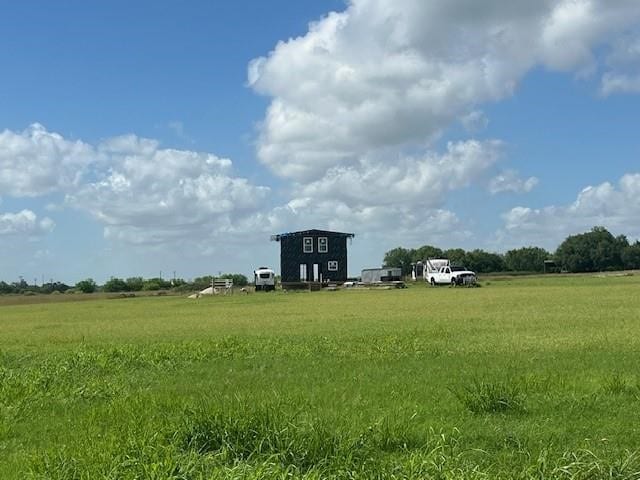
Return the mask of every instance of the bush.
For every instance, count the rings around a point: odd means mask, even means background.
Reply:
[[[130,291],[136,292],[142,290],[144,285],[144,281],[142,277],[131,277],[126,279],[126,284],[129,292]]]
[[[246,276],[242,274],[237,274],[225,273],[219,278],[228,279],[232,279],[234,286],[236,286],[243,287],[248,285],[248,280]]]
[[[119,278],[113,277],[105,283],[103,287],[103,291],[108,292],[124,292],[129,291],[129,287],[125,281]]]
[[[97,286],[94,280],[90,278],[88,278],[77,283],[75,287],[75,289],[80,291],[84,293],[93,293],[97,290]]]

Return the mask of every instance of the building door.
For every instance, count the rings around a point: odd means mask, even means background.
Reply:
[[[319,282],[321,281],[320,276],[320,265],[318,264],[313,264],[313,281],[315,282]]]
[[[299,268],[300,270],[300,281],[304,282],[308,281],[307,270],[307,265],[305,264],[300,264]]]

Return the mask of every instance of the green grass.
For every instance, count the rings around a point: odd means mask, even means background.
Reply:
[[[640,478],[640,431],[637,427],[640,408],[640,277],[554,276],[490,280],[481,289],[412,287],[405,290],[258,294],[208,298],[156,297],[49,303],[0,305],[0,479],[44,478],[63,479],[348,478],[461,478],[556,478],[577,479]]]

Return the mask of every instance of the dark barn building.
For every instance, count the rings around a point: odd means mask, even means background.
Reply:
[[[281,243],[281,283],[316,282],[320,283],[335,282],[343,282],[347,280],[347,239],[353,238],[355,234],[317,230],[303,231],[274,235],[270,238]]]

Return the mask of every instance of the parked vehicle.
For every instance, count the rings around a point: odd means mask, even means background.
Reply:
[[[453,286],[475,284],[477,279],[475,273],[466,269],[465,267],[447,265],[439,268],[437,272],[430,273],[428,281],[433,286],[444,284],[449,284]]]
[[[267,267],[260,267],[254,271],[254,275],[255,291],[270,291],[275,290],[275,286],[276,282],[275,277],[275,272],[271,269]]]
[[[438,273],[439,269],[444,266],[450,266],[450,263],[448,259],[430,259],[432,258],[426,260],[417,262],[412,264],[412,278],[414,281],[422,278],[426,281],[429,282],[432,274]]]

